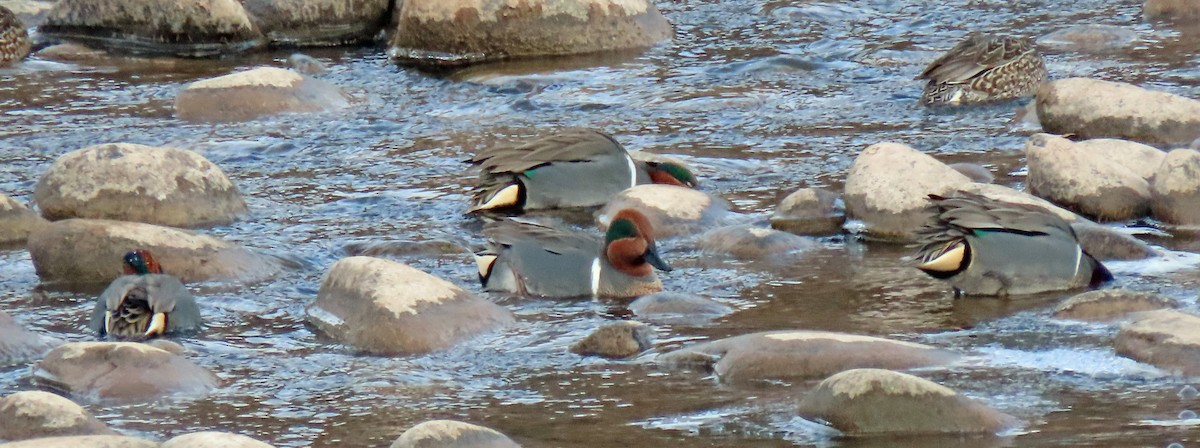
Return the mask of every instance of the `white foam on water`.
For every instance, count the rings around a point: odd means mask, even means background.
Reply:
[[[1173,251],[1158,247],[1153,248],[1162,255],[1156,257],[1142,260],[1124,261],[1107,261],[1103,264],[1115,275],[1127,275],[1154,276],[1194,269],[1200,265],[1200,254],[1180,251]]]
[[[1029,351],[995,347],[984,347],[979,350],[987,365],[1028,369],[1108,380],[1115,379],[1157,379],[1171,376],[1152,366],[1119,356],[1110,350],[1057,348],[1041,351]]]

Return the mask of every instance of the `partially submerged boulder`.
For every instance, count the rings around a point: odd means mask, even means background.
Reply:
[[[1081,24],[1063,28],[1038,38],[1038,44],[1063,50],[1089,52],[1102,52],[1118,50],[1129,46],[1138,40],[1137,33],[1130,28],[1111,25],[1097,24]]]
[[[0,194],[0,246],[23,243],[34,228],[45,224],[46,220],[42,218],[23,204],[3,194]]]
[[[90,45],[119,51],[189,57],[204,57],[237,53],[265,45],[266,40],[254,25],[240,2],[236,0],[174,0],[167,2],[155,0],[61,0],[52,9],[39,29],[40,33],[58,39],[78,41]]]
[[[406,431],[391,444],[390,448],[520,448],[520,446],[504,435],[490,428],[463,422],[451,420],[430,420],[414,426]]]
[[[33,367],[32,378],[35,384],[66,392],[79,399],[125,403],[148,402],[173,394],[202,395],[219,385],[217,377],[207,370],[180,356],[147,344],[127,342],[72,342],[55,348]]]
[[[175,102],[176,115],[182,120],[203,122],[220,122],[252,120],[264,116],[285,113],[302,113],[337,110],[349,106],[349,97],[340,89],[325,81],[307,77],[290,70],[271,67],[261,67],[250,70],[198,81],[188,84],[178,95]]]
[[[1138,141],[1158,146],[1173,145],[1186,145],[1200,136],[1200,101],[1164,92],[1153,91],[1128,84],[1082,78],[1070,78],[1046,82],[1040,87],[1036,96],[1037,111],[1043,128],[1048,132],[1056,134],[1072,134],[1085,139],[1111,137]]]
[[[159,444],[152,441],[138,438],[115,435],[88,435],[84,436],[69,436],[40,438],[2,444],[3,448],[158,448]]]
[[[1025,148],[1029,171],[1028,188],[1034,194],[1101,220],[1125,220],[1145,216],[1149,210],[1150,195],[1149,182],[1120,161],[1092,153],[1063,138],[1047,134],[1038,134],[1028,139]]]
[[[272,445],[254,439],[243,435],[214,431],[204,431],[177,436],[163,443],[160,448],[272,448]]]
[[[116,433],[94,417],[90,412],[68,399],[52,393],[41,391],[20,391],[0,399],[0,439],[13,441],[43,437],[82,435],[103,435]]]
[[[1182,148],[1170,151],[1156,173],[1151,184],[1152,201],[1151,206],[1153,215],[1160,220],[1173,224],[1195,226],[1200,225],[1200,151]]]
[[[1147,244],[1131,235],[1106,226],[1085,220],[1078,220],[1070,224],[1083,250],[1100,261],[1117,260],[1139,260],[1159,256],[1159,252],[1153,249]]]
[[[648,326],[639,322],[627,321],[621,321],[602,325],[583,339],[571,345],[568,349],[573,353],[584,355],[591,355],[609,358],[625,358],[633,356],[652,348],[653,329]]]
[[[657,322],[673,323],[677,322],[688,323],[702,323],[728,314],[733,312],[733,308],[709,298],[678,292],[663,291],[640,297],[629,304],[627,308],[640,318]]]
[[[698,236],[698,245],[702,253],[709,256],[728,257],[740,260],[754,260],[777,261],[790,258],[790,256],[817,246],[816,241],[787,232],[746,224],[715,228]]]
[[[1174,308],[1178,307],[1178,303],[1174,300],[1158,294],[1120,289],[1106,289],[1086,292],[1072,297],[1056,307],[1054,313],[1054,318],[1087,321],[1107,321],[1120,318],[1135,312]]]
[[[385,22],[391,0],[242,0],[242,4],[251,16],[253,22],[273,44],[296,46],[336,46],[368,41],[374,38]]]
[[[844,204],[840,195],[818,188],[804,188],[792,193],[783,199],[770,219],[772,228],[801,235],[823,236],[840,233],[846,218]]]
[[[876,238],[891,240],[908,241],[915,239],[915,232],[928,218],[928,194],[946,195],[970,183],[970,179],[947,165],[906,145],[894,143],[877,143],[863,150],[852,165],[846,179],[844,199],[848,216],[863,221],[867,235]]]
[[[1132,322],[1122,326],[1114,342],[1116,352],[1120,355],[1157,366],[1165,370],[1176,372],[1188,376],[1200,375],[1200,316],[1173,310],[1156,310],[1138,314]]]
[[[324,333],[343,343],[368,353],[393,355],[419,354],[446,348],[466,338],[510,324],[515,320],[509,311],[485,299],[476,296],[446,281],[400,263],[372,257],[347,257],[335,263],[323,280],[316,301],[307,308],[308,320]]]
[[[602,229],[606,229],[613,215],[620,210],[631,208],[641,212],[649,221],[656,238],[664,238],[695,233],[718,224],[729,214],[729,203],[723,199],[690,188],[661,184],[638,185],[623,191],[611,199],[597,214],[597,221]]]
[[[5,366],[26,361],[37,357],[47,352],[62,342],[55,339],[37,334],[26,329],[5,312],[0,311],[0,366]]]

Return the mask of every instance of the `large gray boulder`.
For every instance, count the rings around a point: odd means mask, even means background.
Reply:
[[[251,282],[269,278],[282,270],[278,259],[252,252],[235,244],[212,237],[180,229],[133,222],[81,219],[69,219],[51,223],[32,232],[27,244],[36,272],[44,283],[107,283],[122,275],[122,258],[128,251],[139,248],[149,250],[159,262],[165,272],[187,282],[215,280]]]
[[[43,216],[51,220],[74,218],[111,219],[181,227],[193,227],[226,224],[247,212],[247,207],[239,191],[218,167],[199,154],[187,150],[122,143],[92,146],[67,153],[57,158],[37,183],[34,196]]]
[[[879,143],[870,146],[860,153],[851,167],[846,179],[844,199],[848,217],[862,221],[868,236],[881,239],[904,241],[912,241],[915,237],[914,233],[928,218],[928,194],[946,195],[971,183],[969,178],[934,158],[906,145],[894,143]]]
[[[1173,310],[1146,311],[1135,316],[1133,321],[1122,326],[1114,342],[1117,354],[1188,376],[1200,375],[1200,316]]]
[[[126,342],[72,342],[55,348],[33,367],[32,374],[33,383],[68,393],[77,399],[124,403],[146,402],[177,394],[200,396],[218,386],[218,378],[205,369],[178,355],[147,344]]]
[[[390,445],[390,448],[519,448],[521,447],[503,434],[486,427],[453,420],[431,420],[416,425],[406,431]]]
[[[94,417],[90,412],[68,399],[52,393],[41,391],[21,391],[7,396],[0,400],[0,440],[20,440],[43,437],[83,435],[104,435],[116,433]]]
[[[723,199],[689,188],[671,185],[657,184],[647,184],[632,187],[617,194],[597,213],[597,223],[602,229],[606,229],[614,215],[621,210],[628,208],[634,209],[645,215],[653,230],[654,237],[661,238],[692,234],[719,224],[729,215],[729,203]]]
[[[458,65],[517,57],[564,55],[646,47],[670,38],[672,33],[671,27],[652,2],[647,0],[527,0],[515,3],[507,0],[406,0],[399,3],[398,26],[391,41],[390,57],[399,63],[432,66]]]
[[[1095,158],[1111,160],[1116,162],[1143,179],[1150,181],[1166,158],[1167,153],[1155,147],[1136,142],[1118,139],[1102,138],[1073,142],[1075,148]]]
[[[391,0],[241,0],[254,23],[273,44],[296,46],[332,46],[349,44],[372,40],[383,26]]]
[[[203,57],[235,53],[265,45],[265,38],[254,25],[239,0],[60,0],[51,11],[38,32],[55,38],[78,41],[93,46],[120,51],[190,57]]]
[[[204,431],[177,436],[163,443],[160,448],[272,448],[272,445],[242,435],[215,431]]]
[[[175,108],[178,118],[189,121],[212,122],[246,121],[264,116],[285,113],[302,113],[337,110],[349,106],[349,97],[337,87],[322,80],[306,77],[294,71],[271,67],[261,67],[250,70],[198,81],[188,84],[176,97]]]
[[[698,344],[661,355],[658,361],[668,367],[712,369],[722,381],[733,382],[772,379],[815,379],[849,369],[865,368],[905,369],[945,364],[958,357],[953,353],[926,345],[866,336],[830,332],[797,330],[754,333]]]
[[[1043,83],[1036,95],[1037,110],[1043,129],[1053,134],[1072,134],[1085,139],[1112,137],[1138,141],[1158,146],[1173,145],[1185,145],[1200,136],[1200,101],[1164,92],[1152,91],[1128,84],[1082,78],[1069,78]]]
[[[1200,151],[1180,148],[1172,151],[1168,154],[1155,175],[1151,184],[1152,201],[1151,206],[1153,215],[1158,219],[1172,224],[1187,225],[1200,225]]]
[[[466,338],[510,324],[515,320],[509,311],[485,299],[476,296],[448,282],[403,264],[383,259],[368,257],[349,257],[338,261],[324,277],[316,301],[307,308],[308,321],[338,341],[368,353],[393,355],[406,354],[419,354],[446,348]]]
[[[138,438],[114,435],[88,435],[84,436],[69,436],[40,438],[2,444],[2,448],[158,448],[159,444],[155,442]]]
[[[55,339],[37,334],[26,329],[5,312],[0,311],[0,367],[23,362],[43,355],[61,342]]]
[[[1147,180],[1118,160],[1110,159],[1077,147],[1074,143],[1064,138],[1048,134],[1037,134],[1027,140],[1025,150],[1028,166],[1028,189],[1034,194],[1101,220],[1126,220],[1144,216],[1149,212],[1150,190]]]
[[[3,194],[0,194],[0,247],[25,242],[30,232],[35,228],[45,224],[46,220],[42,218],[23,204]]]
[[[993,434],[1016,427],[1019,422],[1015,418],[995,410],[939,384],[907,374],[877,369],[856,369],[842,372],[825,379],[799,403],[799,412],[802,417],[826,421],[847,435],[962,434]]]

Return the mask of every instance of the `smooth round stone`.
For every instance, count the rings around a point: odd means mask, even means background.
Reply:
[[[163,443],[160,448],[272,448],[272,445],[241,435],[215,431],[206,431],[182,435],[170,439]]]
[[[772,228],[796,234],[818,236],[831,235],[840,233],[845,220],[845,206],[839,194],[816,188],[804,188],[790,194],[781,201],[770,219]]]
[[[629,304],[628,309],[641,318],[663,323],[682,322],[705,322],[732,313],[733,309],[728,306],[709,298],[677,292],[662,291],[657,293],[640,297]]]
[[[93,146],[70,152],[58,157],[37,183],[34,197],[44,217],[51,220],[74,218],[111,219],[180,227],[197,227],[230,223],[248,211],[241,194],[220,168],[199,154],[182,149],[153,147],[134,144],[118,143]]]
[[[182,357],[146,344],[125,342],[74,342],[62,345],[54,349],[32,369],[32,379],[35,384],[66,392],[77,398],[123,403],[149,402],[170,395],[180,394],[199,397],[219,385],[216,375]]]
[[[194,82],[186,86],[178,95],[175,102],[176,115],[186,121],[214,122],[246,121],[265,116],[286,113],[303,113],[338,110],[349,106],[349,97],[339,88],[325,81],[306,77],[294,71],[271,67],[262,67]]]
[[[379,32],[392,0],[240,0],[252,20],[272,44],[295,46],[334,46],[369,41]]]
[[[1164,92],[1148,90],[1130,84],[1081,78],[1068,78],[1043,83],[1036,94],[1037,112],[1043,128],[1048,132],[1061,135],[1071,134],[1084,139],[1111,137],[1137,141],[1157,146],[1185,145],[1200,137],[1200,101]]]
[[[1149,182],[1117,160],[1104,158],[1080,148],[1067,139],[1048,134],[1037,134],[1027,140],[1025,150],[1028,166],[1028,189],[1034,194],[1101,220],[1126,220],[1144,216],[1149,212],[1150,198]]]
[[[869,146],[860,153],[851,167],[846,179],[844,199],[848,217],[863,221],[867,235],[873,238],[901,241],[912,241],[916,239],[915,231],[928,220],[928,194],[946,195],[971,183],[970,178],[928,155],[906,145],[894,143],[879,143]]]
[[[1165,159],[1154,176],[1151,185],[1152,202],[1150,207],[1155,218],[1173,224],[1195,226],[1200,224],[1200,151],[1189,149],[1176,149],[1167,154]]]
[[[804,418],[824,420],[847,435],[956,434],[996,433],[1017,427],[1018,420],[962,395],[946,387],[912,375],[880,369],[856,369],[842,372],[825,379],[799,403],[799,414]]]
[[[1158,294],[1118,289],[1089,291],[1072,297],[1056,307],[1054,313],[1054,318],[1088,321],[1108,321],[1124,317],[1132,313],[1146,311],[1178,307],[1178,303],[1174,300]]]
[[[1134,316],[1135,320],[1122,326],[1114,342],[1117,354],[1187,376],[1200,375],[1200,316],[1194,315],[1173,310],[1157,310],[1140,313]]]
[[[109,57],[108,52],[76,43],[72,43],[68,42],[47,47],[37,52],[37,56],[41,58],[55,61],[70,62],[95,61]]]
[[[157,0],[60,0],[49,13],[38,32],[54,38],[78,41],[93,46],[121,51],[189,57],[203,57],[236,53],[262,46],[267,42],[257,29],[239,0],[172,0],[168,2]]]
[[[419,424],[407,430],[391,444],[390,448],[520,448],[520,446],[504,435],[490,428],[463,422],[451,420],[431,420]]]
[[[698,344],[661,355],[658,360],[667,367],[711,369],[724,382],[736,382],[773,379],[811,379],[824,377],[841,371],[858,368],[905,369],[945,364],[957,358],[954,353],[925,345],[866,336],[830,332],[797,330],[754,333]]]
[[[733,225],[710,230],[698,236],[698,246],[702,253],[709,256],[729,257],[741,260],[763,260],[776,261],[817,246],[814,241],[791,233],[749,225]]]
[[[515,320],[508,310],[441,279],[401,263],[370,257],[348,257],[336,262],[323,279],[316,301],[307,308],[308,321],[324,333],[343,343],[368,353],[391,355],[418,354],[446,348],[467,338],[511,324]]]
[[[1080,220],[1070,224],[1080,244],[1084,251],[1101,261],[1114,260],[1138,260],[1154,257],[1161,255],[1145,243],[1131,235],[1119,231],[1109,227],[1084,220]]]
[[[963,175],[969,178],[972,182],[989,184],[993,182],[995,178],[993,174],[985,167],[978,164],[962,162],[950,164],[948,166]]]
[[[55,222],[36,229],[29,236],[28,247],[35,269],[43,283],[107,283],[124,274],[121,259],[128,251],[140,248],[149,250],[161,265],[164,271],[187,283],[207,280],[253,282],[272,277],[282,269],[278,259],[253,252],[229,242],[186,230],[140,223],[107,220],[69,219]]]
[[[0,246],[19,244],[25,242],[29,234],[34,228],[44,225],[47,221],[21,203],[3,194],[0,194]]]
[[[390,43],[389,56],[398,63],[438,67],[461,65],[508,58],[578,54],[646,47],[671,38],[671,26],[650,0],[528,0],[516,3],[505,0],[403,0],[398,15],[398,25]]]
[[[68,399],[52,393],[40,391],[20,391],[0,399],[0,439],[9,440],[20,440],[43,437],[117,434],[85,409]]]
[[[570,352],[582,355],[591,355],[615,359],[631,357],[652,348],[653,329],[644,324],[630,321],[623,321],[602,325],[583,339],[573,344],[569,348]]]
[[[1037,40],[1040,45],[1066,50],[1086,52],[1102,52],[1120,49],[1129,46],[1138,40],[1137,33],[1130,29],[1118,26],[1095,24],[1085,24],[1064,28],[1045,35]]]
[[[0,445],[5,448],[158,448],[159,444],[155,442],[138,438],[114,435],[88,435],[84,436],[67,436],[31,439],[17,442],[7,443]]]
[[[0,366],[5,366],[23,362],[46,353],[62,341],[34,333],[26,329],[5,312],[0,311]]]
[[[1193,0],[1146,0],[1143,6],[1143,12],[1146,17],[1157,18],[1200,18],[1200,5]]]
[[[613,215],[622,209],[633,208],[646,216],[653,230],[652,234],[656,238],[664,238],[695,233],[718,224],[729,212],[729,205],[727,201],[693,189],[671,185],[650,184],[635,186],[623,191],[611,199],[597,214],[597,222],[602,229],[607,229]]]

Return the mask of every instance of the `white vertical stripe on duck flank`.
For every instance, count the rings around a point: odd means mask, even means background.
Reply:
[[[629,171],[630,180],[630,184],[628,188],[634,187],[637,183],[637,173],[635,163],[631,156],[626,153],[626,158],[627,164]]]
[[[598,292],[600,283],[601,262],[599,256],[593,260],[591,267],[591,286],[591,292],[593,296],[598,296]]]

